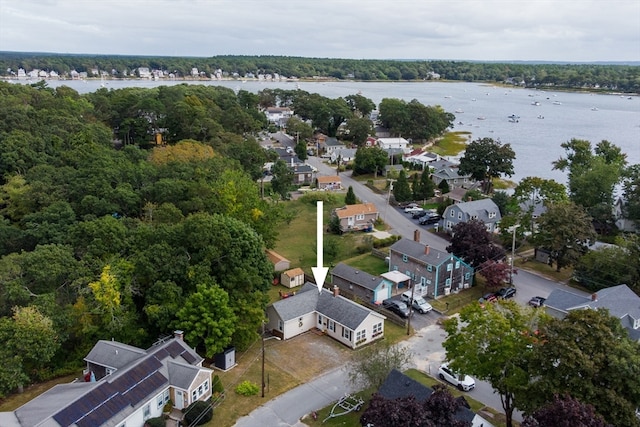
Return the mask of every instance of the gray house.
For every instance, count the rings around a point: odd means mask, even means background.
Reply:
[[[374,276],[368,273],[354,268],[343,263],[339,263],[331,270],[332,284],[338,287],[347,294],[352,294],[363,300],[376,304],[381,302],[386,299],[391,297],[391,288],[383,278],[379,276]]]
[[[416,285],[414,292],[419,295],[435,298],[469,287],[473,285],[473,268],[455,255],[437,250],[418,242],[408,239],[402,239],[390,246],[389,268],[403,273],[410,277]]]
[[[498,231],[498,224],[501,219],[501,215],[498,206],[490,199],[483,199],[473,201],[460,203],[448,206],[443,213],[443,228],[450,233],[456,224],[469,221],[473,219],[481,221],[485,224],[487,231],[494,233]]]
[[[440,185],[441,181],[446,181],[450,189],[456,188],[460,187],[467,188],[476,182],[472,179],[470,174],[464,175],[460,174],[457,166],[455,167],[446,167],[438,169],[435,169],[431,176],[432,179],[436,185]]]
[[[602,289],[590,296],[583,296],[560,289],[553,290],[545,302],[545,309],[548,314],[557,318],[564,318],[571,310],[592,309],[596,309],[603,308],[608,310],[611,315],[620,319],[622,325],[628,332],[631,339],[640,342],[640,296],[636,295],[626,284],[625,284]]]
[[[300,291],[291,297],[277,301],[267,307],[268,329],[273,335],[286,340],[308,331],[316,329],[345,345],[353,349],[383,337],[384,333],[384,321],[386,317],[361,305],[339,295],[339,288],[335,286],[333,292],[323,288],[319,293],[316,285],[307,281]]]

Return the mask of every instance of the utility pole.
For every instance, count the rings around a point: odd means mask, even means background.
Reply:
[[[410,335],[412,313],[413,313],[412,309],[414,297],[415,287],[418,269],[416,268],[414,275],[415,276],[412,280],[411,294],[409,304],[409,313],[407,323],[407,335]]]
[[[510,286],[513,286],[513,273],[514,269],[513,267],[514,263],[515,251],[515,245],[516,231],[520,226],[520,224],[515,224],[517,225],[512,226],[513,235],[512,240],[512,248],[510,262],[510,276],[509,280]]]

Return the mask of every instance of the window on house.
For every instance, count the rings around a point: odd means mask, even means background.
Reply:
[[[157,398],[157,408],[160,408],[164,406],[164,401],[163,396],[161,393]]]
[[[448,263],[447,266],[446,270],[449,271],[451,271],[453,268],[453,263]]]
[[[209,380],[206,380],[204,383],[204,390],[205,392],[209,390]]]
[[[458,219],[462,219],[462,214],[460,211],[458,214]]]
[[[450,211],[450,216],[453,217],[454,217],[455,214],[453,210]]]
[[[143,419],[146,420],[151,417],[150,416],[151,412],[150,411],[150,404],[148,404],[144,406],[143,411]]]
[[[282,320],[278,320],[278,329],[281,331],[283,331],[283,322]]]
[[[321,325],[322,325],[323,319],[323,318],[320,314],[318,317],[318,324]]]
[[[466,279],[468,280],[470,276],[470,273],[468,272],[466,273],[465,274],[465,279]]]
[[[382,323],[378,323],[378,324],[373,325],[372,331],[374,335],[382,332]]]
[[[476,219],[478,219],[478,216],[476,215],[472,215],[471,218],[475,220]]]
[[[403,262],[406,262],[404,263],[408,262],[408,257],[407,255],[403,255],[402,258]]]
[[[335,322],[331,320],[328,320],[328,329],[334,332],[335,332]]]
[[[352,335],[352,331],[344,327],[342,329],[342,337],[350,341],[351,341]]]
[[[445,286],[448,287],[452,286],[451,285],[451,278],[447,278],[445,282]]]
[[[433,268],[432,265],[427,265],[427,271],[430,271],[428,272],[432,271]]]
[[[356,220],[363,220],[365,219],[365,215],[363,214],[359,214],[357,215],[356,216]]]
[[[459,269],[460,267],[460,261],[456,261],[455,265],[455,269]]]
[[[193,390],[192,393],[192,402],[195,402],[197,399],[197,390]]]
[[[490,217],[488,218],[495,218],[496,216],[496,212],[490,212],[488,216]]]
[[[427,279],[426,282],[427,285],[429,285],[433,282],[431,280]]]
[[[356,342],[358,342],[366,339],[366,330],[361,330],[356,332]]]

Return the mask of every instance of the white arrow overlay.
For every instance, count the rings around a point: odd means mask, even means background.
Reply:
[[[316,285],[317,283],[319,294],[321,291],[329,269],[323,266],[323,201],[317,201],[317,267],[312,267],[312,271]]]

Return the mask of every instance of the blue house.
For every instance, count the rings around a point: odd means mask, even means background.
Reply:
[[[403,238],[390,246],[389,265],[390,270],[400,271],[410,277],[416,285],[414,292],[419,295],[435,298],[473,286],[473,268],[455,255],[431,248],[427,245],[408,239]]]

